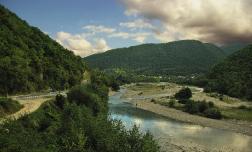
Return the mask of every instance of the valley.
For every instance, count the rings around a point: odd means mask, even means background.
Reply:
[[[245,0],[231,2],[226,0],[217,3],[209,0],[178,1],[156,0],[150,1],[146,0],[90,1],[43,1],[37,2],[27,0],[27,4],[20,1],[0,1],[0,152],[7,152],[251,152],[252,148],[252,42],[251,17],[246,16],[251,9],[252,4],[246,4]]]

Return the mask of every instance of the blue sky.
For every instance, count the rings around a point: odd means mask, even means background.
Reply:
[[[251,11],[252,3],[248,0],[163,0],[75,0],[71,1],[67,0],[0,0],[0,3],[15,13],[20,17],[25,20],[31,25],[38,27],[44,32],[64,46],[79,55],[84,56],[105,51],[112,48],[125,47],[146,43],[155,43],[166,42],[185,39],[194,39],[217,44],[222,44],[242,42],[251,42],[252,36],[252,29],[250,28],[252,23]]]
[[[38,27],[44,32],[45,32],[56,40],[58,32],[64,32],[72,34],[70,35],[82,34],[88,31],[82,28],[89,25],[102,26],[108,28],[114,28],[120,32],[129,32],[129,29],[125,28],[122,28],[119,24],[123,22],[127,22],[132,20],[136,17],[127,16],[124,14],[125,6],[117,0],[75,0],[73,1],[61,0],[1,0],[1,4],[17,14],[18,16],[27,21],[30,25]],[[107,37],[106,33],[98,33],[94,36],[85,38],[88,42],[93,43],[94,39],[104,39],[108,47],[111,48],[125,47],[139,44],[144,43],[129,38]],[[159,42],[150,38],[143,42]]]

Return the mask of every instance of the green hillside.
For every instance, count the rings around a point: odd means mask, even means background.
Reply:
[[[56,90],[67,88],[80,82],[84,68],[81,58],[74,55],[72,52],[65,49],[55,41],[48,36],[41,32],[38,28],[30,26],[24,21],[8,10],[0,5],[0,78],[0,94],[4,95],[22,92],[38,91],[39,90],[51,88]]]
[[[241,49],[246,47],[248,44],[236,43],[238,44],[232,44],[221,46],[221,49],[228,55],[230,55],[235,52],[241,50]]]
[[[128,48],[121,48],[108,51],[104,53],[92,55],[85,58],[84,59],[90,67],[94,68],[107,69],[120,68],[140,74],[153,75],[185,75],[199,73],[203,73],[207,72],[209,68],[219,61],[225,57],[224,52],[219,48],[212,44],[208,44],[193,40],[185,40],[181,41],[177,41],[168,43],[158,44],[145,44],[137,46],[133,46]]]
[[[231,96],[242,98],[252,99],[252,45],[249,45],[249,46],[237,52],[236,52],[230,56],[222,62],[215,66],[208,75],[208,79],[210,79],[207,87],[207,91],[216,91],[220,93],[227,94]]]

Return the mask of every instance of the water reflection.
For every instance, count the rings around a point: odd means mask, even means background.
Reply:
[[[119,97],[123,94],[125,90],[121,90],[121,92],[111,97],[110,96],[109,104],[111,116],[112,119],[120,119],[124,124],[127,128],[131,128],[135,124],[139,126],[142,131],[146,131],[149,130],[155,137],[162,138],[167,138],[180,139],[196,143],[210,149],[227,149],[235,151],[243,151],[247,152],[251,151],[252,147],[252,138],[249,136],[222,130],[218,129],[214,129],[207,127],[201,127],[203,126],[189,124],[176,121],[163,117],[154,113],[143,110],[136,108],[130,104],[123,102],[125,101]]]

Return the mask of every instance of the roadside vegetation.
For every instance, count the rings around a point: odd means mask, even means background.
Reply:
[[[71,89],[66,97],[59,95],[53,100],[45,103],[35,112],[29,115],[22,117],[16,121],[11,121],[0,126],[0,146],[1,152],[19,151],[20,152],[45,152],[43,151],[52,152],[58,151],[63,152],[111,152],[122,152],[120,151],[131,152],[141,151],[144,152],[155,152],[159,151],[159,146],[150,133],[141,133],[136,126],[127,131],[120,121],[108,119],[108,87],[106,83],[107,78],[101,73],[93,73],[91,76],[91,83],[88,83],[76,86]]]
[[[0,97],[0,118],[1,118],[5,116],[16,112],[22,108],[22,105],[18,102],[9,98]]]

